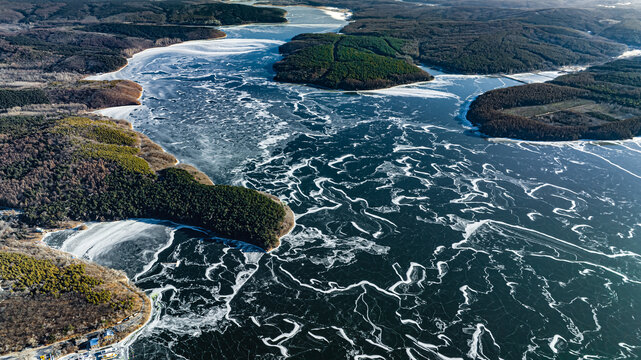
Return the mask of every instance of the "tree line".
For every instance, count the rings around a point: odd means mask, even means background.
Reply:
[[[41,226],[55,226],[58,222],[67,220],[100,221],[134,218],[157,218],[205,228],[221,236],[244,241],[269,250],[278,245],[278,233],[285,214],[284,206],[253,190],[233,186],[200,184],[186,171],[174,167],[154,173],[143,159],[137,156],[140,150],[137,144],[133,144],[129,131],[107,123],[89,119],[21,116],[17,117],[0,117],[0,155],[0,206],[24,209],[23,221]]]
[[[568,126],[553,122],[544,122],[534,117],[527,117],[508,113],[503,110],[519,107],[543,105],[576,99],[584,99],[608,106],[616,105],[630,108],[631,113],[641,105],[641,89],[638,84],[641,77],[641,57],[627,60],[617,60],[601,66],[596,66],[582,72],[562,76],[549,83],[518,86],[490,91],[478,97],[471,105],[467,115],[468,120],[479,127],[485,135],[532,140],[566,140],[589,139],[606,140],[625,139],[641,135],[641,117],[637,116],[624,119],[618,119],[598,111],[589,111],[581,115],[583,119],[590,120],[590,118],[600,120],[598,125],[576,125]]]

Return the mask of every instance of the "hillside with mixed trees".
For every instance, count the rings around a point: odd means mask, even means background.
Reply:
[[[187,171],[173,167],[154,171],[145,157],[153,159],[154,155],[147,144],[143,150],[143,138],[125,125],[108,120],[99,120],[86,117],[62,117],[52,116],[0,116],[0,206],[21,209],[23,221],[40,226],[55,227],[62,222],[71,220],[90,221],[101,221],[131,218],[158,218],[201,227],[225,237],[241,240],[269,250],[277,245],[280,227],[285,215],[283,206],[256,191],[245,188],[221,185],[205,185],[198,182]]]
[[[452,73],[479,74],[514,73],[552,69],[568,65],[587,65],[606,61],[622,53],[628,45],[637,45],[641,36],[641,11],[627,7],[604,8],[595,6],[590,8],[576,2],[568,2],[568,8],[543,8],[544,4],[556,7],[560,5],[536,1],[521,2],[437,1],[442,6],[421,6],[419,2],[378,0],[366,2],[351,0],[330,1],[326,0],[283,0],[280,2],[340,6],[351,9],[354,13],[353,21],[340,31],[344,34],[363,36],[392,37],[405,41],[404,53],[412,58],[414,62],[436,67]]]
[[[610,140],[625,139],[641,135],[641,57],[629,59],[623,59],[592,67],[584,71],[562,76],[548,83],[523,85],[490,91],[480,96],[471,104],[467,117],[472,123],[478,126],[481,132],[489,136],[545,141],[575,140],[580,139]]]
[[[125,282],[121,273],[107,270],[69,258],[60,253],[45,252],[34,248],[14,248],[10,250],[0,247],[0,286],[4,291],[0,292],[0,353],[22,350],[25,346],[37,346],[71,338],[114,324],[132,314],[149,311],[149,304],[145,302],[143,294],[130,288]],[[67,319],[73,319],[72,324]]]
[[[22,24],[53,25],[81,23],[141,23],[161,25],[166,24],[197,25],[236,25],[254,23],[271,23],[284,22],[285,11],[278,8],[249,6],[251,5],[220,2],[175,0],[171,1],[117,0],[27,0],[18,2],[7,0],[1,0],[0,20],[4,23]]]
[[[80,81],[52,82],[38,86],[14,88],[0,88],[0,113],[23,113],[27,112],[34,113],[50,113],[54,108],[58,111],[64,111],[75,112],[85,110],[92,110],[110,107],[140,104],[138,100],[142,92],[142,87],[136,83],[128,80],[96,81],[78,80]]]
[[[625,14],[610,13],[597,10],[563,9],[550,9],[531,11],[512,9],[468,8],[435,8],[424,11],[416,18],[413,14],[388,16],[376,11],[363,11],[357,20],[343,29],[344,33],[351,34],[385,36],[395,34],[412,43],[414,56],[417,61],[444,69],[449,72],[475,74],[514,73],[555,68],[561,66],[599,62],[620,54],[626,47],[616,42],[632,42],[632,35],[614,37],[609,39],[599,35],[608,35],[609,26],[602,21],[613,16],[621,19]]]
[[[353,90],[365,90],[383,88],[420,81],[428,81],[434,79],[431,75],[411,63],[404,55],[405,41],[391,37],[350,36],[337,34],[303,34],[295,37],[288,43],[278,48],[285,58],[275,64],[274,68],[277,73],[275,80],[286,82],[311,84],[332,89]]]
[[[204,3],[181,1],[77,1],[73,0],[17,1],[0,1],[0,69],[5,76],[1,82],[62,80],[80,75],[114,71],[126,64],[126,58],[137,52],[147,48],[172,44],[181,41],[217,38],[225,35],[211,26],[234,25],[253,23],[286,23],[285,11],[281,9],[224,3]]]

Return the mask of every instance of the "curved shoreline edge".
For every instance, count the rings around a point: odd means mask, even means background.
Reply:
[[[197,182],[204,185],[215,185],[209,176],[194,166],[189,164],[180,162],[174,155],[166,151],[163,147],[152,140],[143,133],[136,131],[132,123],[123,119],[116,119],[109,116],[100,115],[102,118],[117,122],[125,123],[129,128],[138,135],[142,143],[155,150],[161,150],[167,157],[164,162],[156,166],[152,166],[154,171],[158,171],[170,168],[176,168],[184,170],[194,177]],[[295,215],[291,208],[276,196],[263,191],[253,189],[263,195],[282,205],[285,211],[285,215],[281,223],[277,236],[280,244],[280,239],[291,232],[295,226]],[[142,105],[141,99],[145,89],[139,84],[132,80],[125,80],[136,83],[141,89],[137,98],[138,106]],[[115,107],[103,108],[89,111],[88,114],[96,114],[98,111],[116,109],[120,108],[120,105]],[[117,73],[129,65],[129,61],[133,56],[128,59],[127,65],[119,69],[107,74]],[[145,151],[142,151],[138,156],[149,162],[145,156]],[[228,35],[226,35],[205,40],[215,40],[224,38]],[[278,246],[271,248],[263,249],[268,252],[277,248]],[[163,47],[180,44],[184,42],[172,44]],[[91,77],[97,75],[87,75],[85,79]],[[137,54],[148,49],[145,49],[135,54]],[[192,40],[195,41],[203,41],[201,40]]]

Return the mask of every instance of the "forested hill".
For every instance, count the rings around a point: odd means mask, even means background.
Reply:
[[[611,140],[626,139],[641,135],[641,58],[635,58],[618,60],[598,66],[594,66],[585,71],[562,76],[549,83],[518,86],[491,91],[478,97],[471,105],[467,118],[485,134],[491,136],[543,141],[572,140],[582,139]]]
[[[616,41],[633,42],[632,34],[609,39],[601,36],[610,34],[609,28],[616,25],[602,22],[612,17],[622,18],[625,14],[598,10],[556,9],[524,11],[519,9],[503,9],[460,7],[438,7],[421,10],[418,14],[398,13],[370,9],[359,12],[357,20],[344,28],[343,32],[349,34],[386,36],[394,34],[414,44],[413,53],[416,60],[428,65],[441,68],[449,72],[475,74],[514,73],[555,68],[567,65],[601,62],[618,55],[626,48]]]
[[[404,56],[405,41],[391,37],[350,36],[333,34],[303,34],[296,37],[290,42],[280,47],[280,52],[284,55],[284,59],[273,66],[277,73],[275,80],[289,82],[311,84],[333,89],[354,90],[365,90],[383,88],[420,81],[428,81],[434,79],[431,75],[411,63]]]
[[[509,2],[493,1],[475,4],[471,1],[435,1],[444,5],[426,6],[420,2],[376,0],[365,2],[350,0],[291,0],[300,3],[341,6],[354,10],[354,21],[341,30],[343,34],[401,38],[407,42],[406,52],[417,62],[453,73],[480,74],[514,73],[557,68],[565,65],[590,64],[608,61],[626,49],[626,45],[638,45],[641,40],[641,12],[632,8],[609,8],[599,7],[587,8],[537,8],[537,1],[527,2],[533,9],[524,9],[526,2]],[[573,2],[567,2],[568,6],[580,6]]]
[[[427,3],[448,6],[476,6],[502,8],[540,9],[551,8],[599,8],[597,7],[629,9],[639,8],[641,4],[636,4],[632,2],[617,0],[406,0],[404,1],[419,4],[423,4]]]
[[[285,212],[283,205],[256,191],[240,187],[200,184],[187,171],[172,167],[173,161],[164,161],[165,165],[155,166],[163,151],[144,137],[118,122],[81,117],[65,117],[51,115],[47,116],[0,116],[0,207],[22,209],[24,221],[37,226],[55,227],[62,221],[100,221],[133,218],[154,218],[171,220],[180,223],[202,227],[222,236],[247,242],[268,250],[277,246]]]
[[[0,1],[0,63],[4,68],[5,77],[1,82],[24,81],[44,81],[65,79],[71,76],[114,71],[126,64],[126,58],[141,50],[156,46],[164,46],[182,41],[223,37],[224,33],[211,26],[256,23],[286,23],[285,11],[281,9],[224,3],[203,3],[183,1],[100,1],[52,0]]]
[[[26,0],[22,1],[2,0],[0,4],[0,19],[1,23],[47,25],[101,23],[107,22],[130,23],[142,23],[159,25],[163,24],[214,25],[234,25],[263,22],[267,23],[280,22],[285,22],[285,11],[278,8],[262,7],[222,2],[174,0],[149,1],[139,0],[128,1],[120,0]]]

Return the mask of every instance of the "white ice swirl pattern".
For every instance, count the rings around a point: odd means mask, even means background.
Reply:
[[[137,54],[126,69],[106,77],[135,79],[145,87],[142,107],[106,110],[127,119],[184,162],[195,164],[219,183],[232,183],[267,191],[286,201],[297,214],[297,226],[274,253],[242,251],[193,229],[146,220],[93,225],[87,232],[58,234],[48,238],[49,243],[70,252],[127,271],[140,287],[159,296],[153,319],[131,342],[130,352],[137,358],[162,359],[282,358],[317,359],[608,359],[637,358],[641,352],[641,192],[641,144],[638,140],[606,143],[537,143],[483,139],[460,117],[472,99],[484,91],[517,83],[505,78],[440,74],[430,83],[359,94],[326,91],[272,82],[270,65],[278,59],[277,46],[299,32],[337,31],[344,21],[313,8],[288,8],[292,25],[230,27],[227,39],[187,43]],[[520,77],[529,81],[544,81],[554,74]]]

